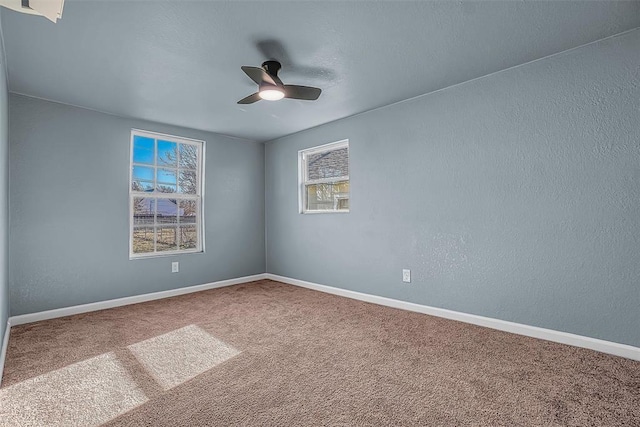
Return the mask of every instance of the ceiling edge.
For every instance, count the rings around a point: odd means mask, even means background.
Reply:
[[[566,55],[571,53],[576,50],[582,49],[595,44],[600,43],[613,38],[622,37],[633,32],[640,30],[640,26],[631,29],[595,40],[584,44],[567,49],[532,60],[496,71],[477,77],[457,83],[425,93],[373,108],[321,124],[302,130],[271,139],[262,141],[263,143],[267,144],[274,141],[326,125],[335,122],[342,120],[359,116],[400,104],[411,101],[460,86],[479,80],[483,79],[508,71],[529,65],[536,62]]]
[[[3,31],[2,20],[3,14],[1,6],[0,9],[0,61],[2,61],[2,66],[5,72],[5,84],[8,92],[9,84],[8,68],[7,61],[7,57],[5,47],[4,36]]]
[[[221,133],[205,129],[191,127],[173,123],[162,122],[138,117],[122,115],[97,109],[92,108],[59,101],[46,98],[9,90],[8,93],[29,98],[62,105],[108,115],[110,116],[128,120],[137,120],[151,123],[155,123],[166,126],[170,126],[202,132],[227,138],[239,140],[243,142],[258,143],[264,144],[265,141],[261,140],[255,140]]]

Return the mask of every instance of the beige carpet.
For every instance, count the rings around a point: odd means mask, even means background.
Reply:
[[[152,302],[19,326],[12,329],[0,398],[0,426],[108,425],[113,426],[211,426],[256,425],[291,426],[321,425],[344,426],[375,425],[515,426],[519,425],[640,426],[640,362],[405,311],[373,305],[266,280]]]

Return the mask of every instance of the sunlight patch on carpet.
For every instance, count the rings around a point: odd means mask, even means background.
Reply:
[[[166,391],[198,375],[239,354],[239,351],[212,336],[194,324],[129,346],[127,347],[137,359]]]
[[[52,426],[56,425],[73,426],[97,426],[140,405],[148,400],[113,353],[106,353],[24,381],[0,390],[0,426]]]

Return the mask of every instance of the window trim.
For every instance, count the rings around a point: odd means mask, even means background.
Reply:
[[[130,132],[129,175],[128,183],[129,193],[129,237],[129,260],[155,258],[180,255],[185,254],[200,254],[205,253],[205,219],[204,215],[205,191],[205,165],[206,141],[162,133],[132,128]],[[197,146],[199,152],[200,174],[196,172],[198,183],[199,195],[197,191],[195,197],[198,205],[198,214],[196,217],[196,228],[198,235],[198,247],[191,249],[144,253],[133,253],[133,238],[134,224],[133,213],[134,205],[133,201],[136,196],[142,193],[132,191],[131,187],[133,175],[133,166],[136,165],[133,161],[134,137],[136,136],[151,138],[155,140],[165,138],[167,141]],[[195,195],[191,195],[176,193],[158,193],[154,190],[149,196],[156,198],[184,200],[193,200]],[[158,168],[156,154],[154,151],[154,170]],[[158,224],[155,224],[150,227],[156,229]]]
[[[342,181],[350,181],[350,175],[338,177],[316,179],[306,181],[307,169],[306,156],[321,153],[338,150],[346,147],[349,154],[347,162],[350,172],[350,155],[349,138],[301,150],[298,151],[298,208],[300,214],[340,214],[349,213],[351,209],[335,210],[337,209],[327,210],[310,210],[306,209],[306,186],[319,183],[330,183]],[[351,191],[349,191],[349,200],[351,197]]]

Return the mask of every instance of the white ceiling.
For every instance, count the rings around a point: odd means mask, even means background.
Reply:
[[[640,26],[640,2],[579,1],[528,2],[332,1],[117,1],[67,0],[61,20],[56,25],[43,18],[2,9],[2,25],[7,58],[10,91],[120,115],[265,141],[495,72]],[[287,100],[239,106],[236,101],[255,91],[255,85],[239,70],[241,65],[259,66],[266,59],[278,59],[284,64],[280,76],[285,83],[318,86],[324,90],[317,102]]]

